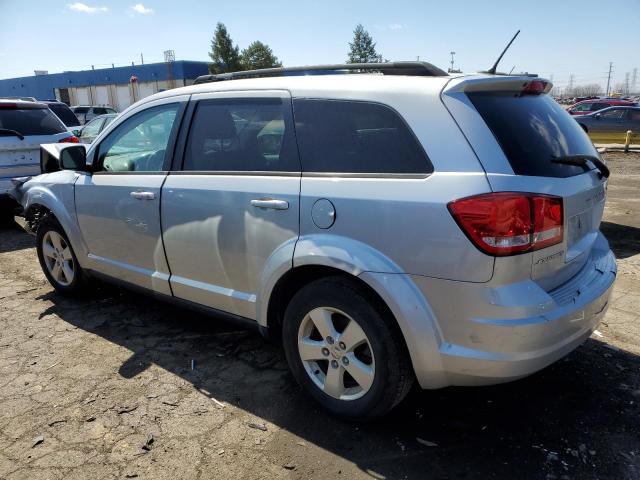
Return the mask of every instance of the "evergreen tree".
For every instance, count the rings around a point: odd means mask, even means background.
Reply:
[[[243,69],[246,70],[280,67],[283,65],[278,60],[278,59],[273,53],[272,49],[267,45],[259,41],[255,41],[242,51],[240,59]]]
[[[358,24],[354,31],[354,35],[353,42],[349,42],[350,49],[347,63],[378,63],[382,62],[382,55],[378,54],[375,48],[376,44],[369,33],[364,28],[361,24]]]
[[[229,35],[225,26],[223,23],[218,22],[216,28],[214,36],[211,42],[211,51],[209,54],[212,62],[209,66],[209,71],[213,74],[237,71],[242,69],[240,58],[239,50],[238,46],[233,44],[233,42]]]

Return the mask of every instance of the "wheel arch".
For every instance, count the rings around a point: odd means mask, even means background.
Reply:
[[[386,310],[399,329],[410,356],[414,371],[422,388],[438,388],[447,384],[443,371],[440,350],[442,336],[433,312],[424,296],[412,280],[410,275],[404,274],[395,263],[374,249],[357,241],[321,235],[313,238],[301,238],[296,245],[292,263],[285,269],[281,269],[277,278],[271,280],[258,296],[257,320],[262,334],[280,343],[282,320],[287,304],[299,289],[313,281],[329,276],[342,276],[359,284],[380,306]]]

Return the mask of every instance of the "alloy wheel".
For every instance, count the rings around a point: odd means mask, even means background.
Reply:
[[[318,307],[309,312],[301,322],[298,333],[298,351],[305,370],[316,386],[331,397],[341,400],[354,400],[362,397],[371,389],[375,375],[375,361],[371,344],[364,331],[354,319],[340,310],[329,307]]]
[[[45,263],[50,274],[56,282],[63,286],[68,286],[73,282],[75,274],[74,262],[70,247],[62,235],[50,229],[43,237],[42,244],[42,251]]]

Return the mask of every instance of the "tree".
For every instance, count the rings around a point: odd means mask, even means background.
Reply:
[[[360,23],[355,27],[353,42],[349,42],[350,49],[347,63],[378,63],[382,62],[382,55],[378,54],[375,48],[376,44],[369,33],[364,28]]]
[[[211,51],[209,55],[213,63],[209,64],[209,70],[211,74],[237,71],[242,69],[240,59],[239,49],[237,45],[234,45],[223,23],[218,22],[216,28],[214,36],[211,42]]]
[[[272,49],[267,45],[259,41],[255,41],[242,51],[240,59],[243,69],[248,70],[268,68],[279,67],[283,66],[278,60],[278,59],[273,53]]]

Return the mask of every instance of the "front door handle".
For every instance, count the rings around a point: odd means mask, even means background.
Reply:
[[[130,196],[137,199],[144,200],[151,200],[155,199],[155,195],[154,192],[142,191],[132,191],[134,192],[130,192]]]
[[[288,201],[275,199],[264,198],[262,199],[254,199],[250,201],[251,205],[257,208],[266,209],[282,210],[286,210],[290,207]]]

